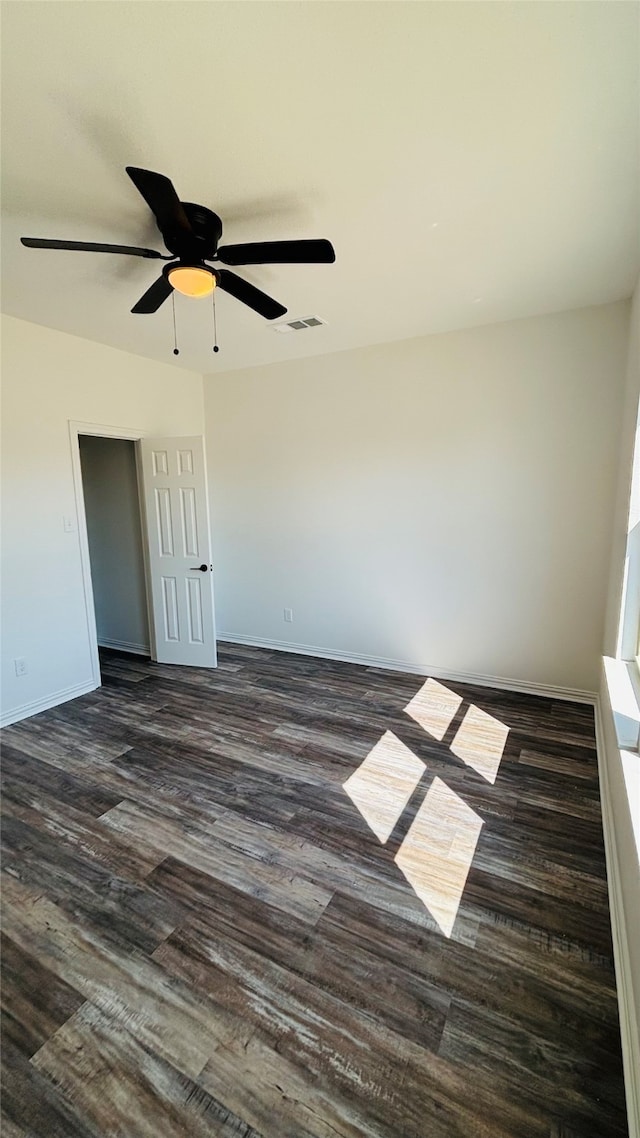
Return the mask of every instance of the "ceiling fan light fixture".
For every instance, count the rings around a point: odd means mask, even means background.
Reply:
[[[200,298],[210,295],[216,286],[217,280],[214,271],[203,267],[179,265],[170,269],[167,275],[172,288],[184,295],[195,298]]]

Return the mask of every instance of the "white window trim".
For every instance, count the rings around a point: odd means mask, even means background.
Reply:
[[[605,658],[605,668],[611,704],[613,710],[619,747],[625,750],[640,751],[640,669],[639,664],[640,642],[640,415],[639,411],[636,427],[629,507],[625,563],[616,653],[616,659]]]

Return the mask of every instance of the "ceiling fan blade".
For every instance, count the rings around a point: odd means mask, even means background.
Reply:
[[[184,209],[169,178],[161,174],[127,165],[126,171],[143,197],[156,218],[161,233],[182,231],[191,235],[192,229]]]
[[[235,266],[255,264],[316,263],[334,263],[336,254],[330,241],[324,239],[310,240],[272,241],[228,245],[218,249],[218,258],[222,263]]]
[[[20,239],[23,245],[30,248],[64,250],[113,253],[130,255],[153,259],[171,259],[156,251],[144,248],[110,244],[31,238],[24,237]]]
[[[173,289],[166,276],[161,275],[150,287],[131,310],[132,313],[139,314],[150,314],[156,312],[173,291]]]
[[[218,270],[216,274],[219,287],[239,300],[267,319],[271,320],[286,313],[287,309],[251,284],[234,273],[224,270]]]

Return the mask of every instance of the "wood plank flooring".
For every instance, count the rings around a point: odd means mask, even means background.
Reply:
[[[222,645],[217,671],[168,667],[116,653],[104,653],[102,689],[6,729],[3,734],[2,1113],[6,1138],[537,1138],[621,1138],[627,1134],[592,710],[586,706],[240,646]]]

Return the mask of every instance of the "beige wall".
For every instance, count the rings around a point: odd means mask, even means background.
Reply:
[[[595,691],[602,636],[623,388],[628,306],[623,303],[206,378],[206,423],[218,610],[222,633],[422,667]],[[202,377],[8,317],[3,317],[3,642],[2,663],[3,713],[33,705],[90,682],[90,662],[74,501],[68,421],[94,422],[164,434],[203,433]],[[28,675],[17,678],[12,665],[16,657],[26,658]],[[283,623],[283,607],[293,608],[294,624]],[[63,517],[75,519],[72,533],[63,530]]]
[[[216,601],[221,633],[421,667],[596,691],[602,645],[622,408],[629,307],[626,302],[205,378],[206,422],[216,577]],[[293,608],[294,624],[283,623],[283,608]]]
[[[159,434],[203,434],[202,377],[10,317],[2,317],[2,384],[3,390],[2,481],[3,523],[2,558],[2,711],[5,719],[26,706],[35,709],[91,682],[91,660],[84,598],[72,471],[68,420],[139,429]],[[17,657],[26,659],[29,674],[17,678],[12,661]],[[63,517],[72,518],[73,530],[65,533]]]

